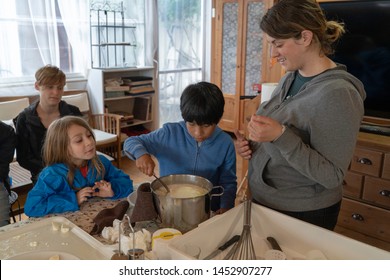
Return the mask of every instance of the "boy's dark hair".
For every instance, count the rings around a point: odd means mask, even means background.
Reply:
[[[225,101],[222,92],[219,87],[214,84],[206,82],[199,82],[199,83],[188,85],[184,90],[181,96],[180,101],[180,108],[183,119],[187,122],[194,122],[199,125],[212,124],[218,124],[223,114]]]

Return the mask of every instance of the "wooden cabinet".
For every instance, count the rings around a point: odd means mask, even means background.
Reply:
[[[386,249],[390,250],[390,180],[389,173],[390,167],[389,163],[390,157],[390,137],[366,133],[359,133],[358,142],[348,172],[345,177],[344,182],[344,197],[342,203],[341,210],[338,222],[338,227],[344,228],[363,234],[362,241],[365,242],[370,239],[377,239],[388,246],[381,246]],[[375,240],[372,242],[375,246]],[[368,240],[364,236],[369,238]]]
[[[245,108],[252,102],[250,100],[242,97],[255,96],[257,92],[253,87],[254,84],[260,84],[264,82],[278,82],[282,74],[280,66],[276,65],[271,66],[268,45],[259,26],[261,18],[274,1],[270,0],[214,0],[215,16],[212,23],[213,34],[212,43],[212,64],[211,81],[216,84],[222,89],[225,99],[225,111],[220,123],[220,127],[227,131],[234,131],[234,129],[245,130],[246,126],[245,119],[247,116]]]
[[[156,101],[158,101],[156,88],[154,85],[154,67],[145,67],[143,68],[135,68],[91,69],[88,78],[88,88],[92,110],[94,114],[106,112],[119,114],[123,116],[121,123],[122,128],[143,124],[150,130],[156,129],[158,123],[157,119],[158,113]],[[143,92],[135,94],[130,94],[128,90],[118,87],[118,91],[106,91],[105,82],[110,79],[114,79],[119,80],[127,78],[131,79],[131,77],[137,78],[142,77],[150,77],[151,88],[155,91],[147,90]]]

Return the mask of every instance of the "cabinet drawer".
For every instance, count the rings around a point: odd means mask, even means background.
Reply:
[[[371,150],[368,150],[356,148],[351,162],[351,170],[359,172],[376,177],[379,177],[380,175],[383,153]]]
[[[362,189],[363,185],[363,175],[349,171],[347,171],[346,175],[343,181],[343,194],[347,196],[358,198],[362,197],[361,196]]]
[[[383,170],[382,174],[382,178],[389,179],[390,179],[390,153],[386,153],[384,159]]]
[[[338,220],[338,225],[371,236],[385,241],[390,243],[390,211],[379,208],[372,206],[363,204],[359,202],[344,198],[343,199],[340,214]]]
[[[387,180],[366,176],[364,184],[363,195],[363,199],[385,207],[390,208],[390,180]]]

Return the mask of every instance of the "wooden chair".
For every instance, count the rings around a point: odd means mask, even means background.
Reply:
[[[78,107],[88,122],[94,130],[96,141],[97,150],[115,159],[118,169],[121,165],[121,142],[122,144],[120,124],[123,116],[116,114],[104,113],[106,114],[91,114],[87,91],[69,91],[64,94],[62,98],[67,103]]]

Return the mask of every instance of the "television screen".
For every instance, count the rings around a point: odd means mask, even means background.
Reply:
[[[337,43],[335,47],[335,53],[332,59],[336,62],[346,65],[349,72],[361,80],[364,84],[367,95],[365,102],[365,115],[368,116],[390,119],[390,0],[373,0],[369,1],[351,1],[321,2],[320,5],[324,11],[327,19],[344,22],[345,26],[346,32]]]

